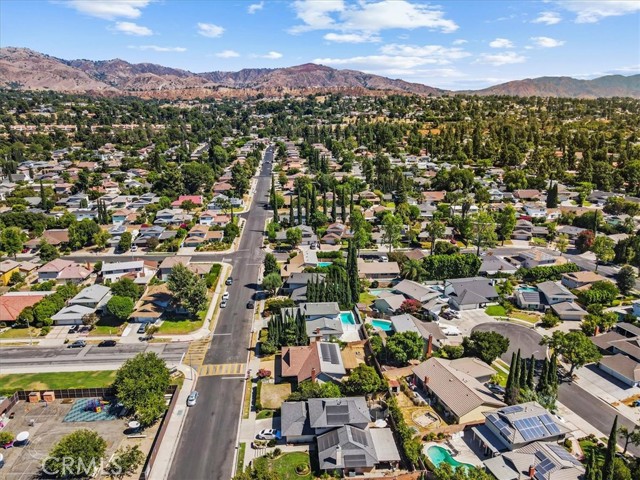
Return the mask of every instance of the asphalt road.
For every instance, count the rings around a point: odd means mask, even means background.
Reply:
[[[0,363],[4,370],[9,370],[13,367],[21,367],[51,365],[88,364],[112,365],[117,368],[128,359],[141,352],[154,352],[169,365],[178,364],[190,345],[186,342],[175,342],[173,343],[162,343],[118,345],[114,347],[99,347],[95,345],[90,345],[81,349],[73,349],[65,347],[4,347],[0,349]]]
[[[197,406],[189,409],[168,478],[196,480],[227,480],[231,478],[237,432],[240,418],[244,377],[244,373],[239,375],[221,376],[200,376],[195,387],[200,394]],[[264,255],[262,249],[264,225],[269,212],[261,206],[268,198],[270,183],[270,169],[274,151],[268,149],[265,155],[265,161],[258,180],[253,205],[246,215],[246,221],[238,252],[224,256],[232,259],[234,284],[228,288],[230,299],[226,308],[221,310],[211,343],[205,357],[204,364],[246,363],[250,339],[253,311],[246,306],[248,301],[255,298],[259,271]]]
[[[474,331],[494,331],[510,339],[509,348],[500,358],[508,364],[511,362],[512,353],[520,349],[522,358],[529,358],[533,354],[535,358],[540,360],[544,359],[546,352],[546,347],[538,345],[541,339],[541,335],[532,329],[509,323],[485,323],[478,325],[471,330]]]

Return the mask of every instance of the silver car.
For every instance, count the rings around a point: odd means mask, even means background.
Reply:
[[[187,406],[191,407],[196,405],[199,394],[198,391],[193,391],[188,397],[186,402]]]

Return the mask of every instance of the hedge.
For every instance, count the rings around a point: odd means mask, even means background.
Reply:
[[[574,263],[566,263],[562,265],[542,266],[535,267],[530,269],[522,268],[518,271],[518,275],[528,282],[559,281],[564,273],[576,272],[580,270],[580,267]]]

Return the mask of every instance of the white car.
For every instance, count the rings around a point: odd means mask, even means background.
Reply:
[[[230,294],[227,290],[222,296],[222,300],[228,300],[230,298]]]
[[[225,300],[223,299],[220,304],[220,308],[226,308],[227,306],[227,300]]]
[[[256,436],[257,439],[262,440],[277,440],[281,438],[281,435],[279,431],[275,429],[262,429]]]
[[[186,402],[187,406],[194,406],[196,405],[199,394],[198,391],[193,391],[188,397]]]

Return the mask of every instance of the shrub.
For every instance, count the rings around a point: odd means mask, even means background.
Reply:
[[[270,447],[275,447],[275,446],[277,443],[278,442],[274,439],[267,441],[267,447],[272,448]]]
[[[45,325],[41,328],[39,336],[44,336],[48,335],[49,332],[50,334],[51,326],[47,325]]]
[[[11,443],[14,439],[15,437],[13,433],[8,431],[0,431],[0,445],[5,445]]]
[[[565,438],[564,442],[563,443],[564,447],[570,451],[571,451],[573,444],[570,438]]]

